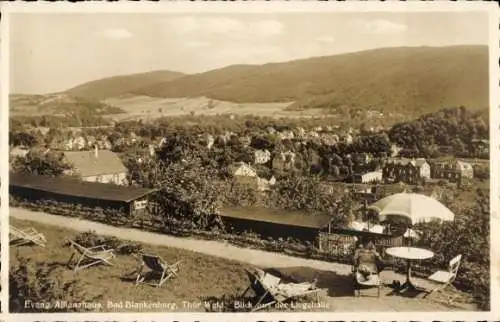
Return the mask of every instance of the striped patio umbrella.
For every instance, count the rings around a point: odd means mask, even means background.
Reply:
[[[412,225],[417,223],[428,222],[434,219],[445,221],[454,221],[454,213],[441,203],[434,199],[421,194],[409,193],[398,193],[382,199],[369,206],[368,209],[373,209],[378,213],[380,222],[388,221],[390,217],[403,217],[409,220]]]

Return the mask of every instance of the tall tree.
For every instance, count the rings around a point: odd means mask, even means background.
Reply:
[[[47,151],[48,152],[35,149],[30,151],[25,157],[18,157],[14,159],[12,166],[14,172],[37,175],[60,176],[66,171],[72,169],[72,165],[66,161],[62,153]]]

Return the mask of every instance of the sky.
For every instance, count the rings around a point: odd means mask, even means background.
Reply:
[[[170,70],[188,73],[198,73],[235,64],[260,64],[359,51],[376,48],[400,46],[443,46],[469,44],[488,44],[488,16],[484,13],[465,12],[419,13],[337,13],[233,13],[216,14],[198,13],[176,14],[154,13],[17,13],[11,15],[9,48],[10,54],[10,93],[40,94],[62,91],[85,82],[111,76],[159,70]]]

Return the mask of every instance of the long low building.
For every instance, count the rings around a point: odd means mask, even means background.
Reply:
[[[224,223],[239,231],[251,231],[264,236],[285,238],[290,237],[302,240],[313,240],[317,238],[319,231],[328,230],[332,220],[330,216],[319,214],[309,214],[301,212],[247,207],[249,208],[224,208],[220,210],[220,215]]]
[[[13,173],[9,178],[9,192],[12,196],[32,201],[49,200],[71,204],[78,204],[86,206],[120,210],[126,214],[130,214],[142,211],[146,209],[150,196],[157,190],[151,189],[116,185],[112,184],[92,182],[88,182],[69,177],[50,177],[44,176]]]
[[[320,236],[327,235],[339,235],[355,237],[390,238],[391,236],[386,234],[367,231],[356,230],[351,227],[339,228],[332,225],[333,218],[325,214],[312,214],[304,212],[270,209],[259,207],[247,207],[239,208],[229,207],[220,209],[220,215],[223,222],[239,232],[246,231],[253,232],[265,237],[281,238],[285,239],[289,237],[304,241],[308,241],[318,246]]]

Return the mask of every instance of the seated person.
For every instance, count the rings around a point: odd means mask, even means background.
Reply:
[[[369,279],[371,274],[379,274],[379,263],[381,263],[381,257],[375,248],[374,244],[371,242],[365,242],[360,244],[354,255],[354,264],[355,270],[361,274],[365,279]]]

